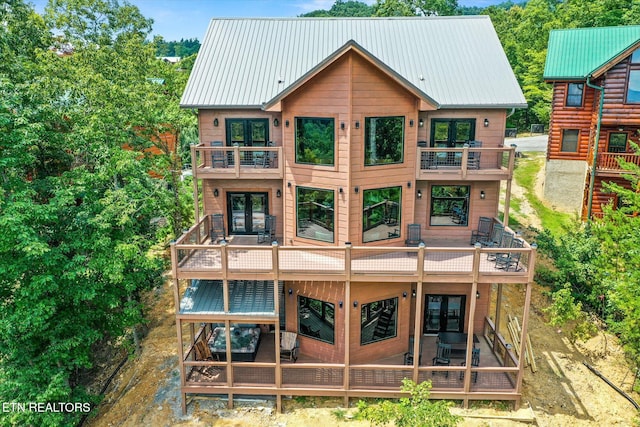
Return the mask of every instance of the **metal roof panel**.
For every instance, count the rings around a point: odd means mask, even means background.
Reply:
[[[261,105],[276,98],[291,85],[320,64],[351,40],[355,42],[403,79],[443,107],[464,105],[491,108],[520,107],[527,105],[489,18],[485,16],[461,17],[373,18],[345,18],[215,19],[211,21],[180,104],[189,107],[212,108],[219,106],[250,106]]]

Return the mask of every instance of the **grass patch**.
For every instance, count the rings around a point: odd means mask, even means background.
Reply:
[[[538,198],[535,191],[536,179],[544,164],[544,156],[542,152],[525,157],[516,159],[516,164],[514,172],[514,176],[516,183],[525,189],[525,197],[527,201],[536,213],[542,224],[543,228],[549,229],[553,235],[558,235],[573,219],[573,215],[565,213],[558,212],[547,206]]]

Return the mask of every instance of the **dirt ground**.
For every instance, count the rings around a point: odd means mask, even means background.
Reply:
[[[142,344],[142,351],[139,357],[130,359],[115,377],[96,415],[84,424],[93,427],[118,426],[142,426],[299,427],[317,425],[351,426],[356,427],[370,425],[364,422],[337,419],[335,413],[340,410],[341,400],[313,398],[284,401],[284,414],[277,414],[272,401],[236,402],[236,410],[227,410],[225,401],[208,398],[195,398],[190,401],[186,417],[181,414],[174,307],[171,286],[168,281],[165,287],[149,295],[149,332]],[[638,425],[638,414],[632,404],[587,368],[582,362],[590,364],[621,389],[640,402],[640,396],[630,391],[635,377],[615,337],[601,334],[584,343],[572,344],[564,332],[548,325],[542,310],[548,303],[542,288],[534,287],[529,329],[538,370],[534,373],[527,369],[524,380],[523,407],[517,412],[510,411],[509,406],[496,403],[473,404],[470,410],[455,409],[466,417],[461,426],[516,426],[529,424],[516,419],[532,418],[537,426],[627,426]],[[522,313],[516,308],[522,306],[524,288],[505,287],[505,307],[514,307],[514,313]],[[522,189],[514,188],[513,197],[521,198],[521,212],[513,212],[522,221],[532,217],[524,199]],[[112,372],[120,361],[114,359],[112,365],[105,367],[105,371]]]

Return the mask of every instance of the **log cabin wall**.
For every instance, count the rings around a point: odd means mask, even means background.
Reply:
[[[602,123],[605,126],[615,126],[628,124],[636,126],[640,124],[640,104],[632,103],[625,103],[626,97],[628,74],[631,67],[628,57],[607,72],[604,81],[605,92],[603,108]]]
[[[587,161],[589,153],[593,113],[597,116],[598,106],[598,97],[595,90],[585,85],[583,99],[583,107],[570,107],[565,105],[568,82],[555,82],[553,90],[552,107],[552,112],[549,130],[549,140],[547,152],[547,159],[570,160],[582,160]],[[562,145],[562,137],[564,129],[579,129],[579,135],[577,152],[565,152],[561,151]]]
[[[616,194],[609,192],[603,188],[603,182],[610,182],[615,183],[623,187],[629,187],[629,182],[621,177],[602,177],[596,176],[594,183],[594,188],[592,206],[592,217],[601,217],[603,213],[603,206],[612,203],[615,205],[617,202],[617,198]],[[585,208],[588,201],[588,189],[585,189]],[[586,220],[586,210],[583,216]]]

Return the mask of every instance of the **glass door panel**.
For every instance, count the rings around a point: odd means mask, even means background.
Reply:
[[[268,202],[267,193],[228,193],[228,199],[227,203],[228,209],[228,217],[231,219],[229,227],[229,234],[256,234],[260,231],[264,230],[265,224],[265,219],[268,212]]]
[[[246,223],[245,219],[246,205],[246,199],[245,194],[229,194],[229,205],[230,213],[229,218],[231,218],[230,230],[230,234],[242,234],[246,233]]]
[[[266,194],[251,194],[251,223],[252,225],[251,230],[256,233],[265,229],[266,202]]]
[[[425,295],[425,307],[423,333],[428,334],[434,334],[440,332],[462,332],[464,327],[466,296],[462,295]]]

